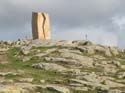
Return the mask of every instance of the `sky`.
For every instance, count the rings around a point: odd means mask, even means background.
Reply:
[[[0,40],[15,40],[19,38],[31,37],[32,36],[31,21],[32,12],[45,12],[49,14],[51,23],[51,29],[52,37],[53,39],[74,40],[81,40],[85,39],[85,35],[87,34],[88,40],[93,41],[91,42],[102,44],[104,45],[117,46],[120,48],[125,48],[125,0],[0,0]]]

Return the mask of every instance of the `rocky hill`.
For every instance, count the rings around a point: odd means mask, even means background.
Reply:
[[[80,40],[75,41],[57,40],[19,40],[14,42],[6,41],[1,41],[0,44],[0,93],[125,93],[125,52],[115,47],[101,46],[103,45],[94,44],[88,41]]]

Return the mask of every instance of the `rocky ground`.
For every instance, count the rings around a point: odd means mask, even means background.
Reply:
[[[0,44],[0,93],[125,93],[125,51],[119,49],[115,47],[111,47],[94,44],[88,41],[80,40],[75,41],[55,40],[19,40],[14,42],[6,41],[1,41]]]

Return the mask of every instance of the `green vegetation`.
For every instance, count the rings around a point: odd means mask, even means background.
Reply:
[[[6,65],[2,64],[0,64],[0,70],[6,68]]]
[[[120,61],[121,65],[125,65],[125,61]]]
[[[95,87],[95,85],[92,86],[93,82],[96,81],[94,78],[96,78],[99,80],[103,80],[103,76],[105,79],[105,76],[110,78],[114,78],[115,79],[110,81],[115,82],[119,82],[116,80],[122,80],[125,78],[119,79],[118,77],[118,73],[120,72],[124,72],[125,70],[120,66],[119,62],[119,60],[124,69],[125,62],[123,57],[123,59],[122,59],[115,56],[108,57],[106,56],[104,51],[97,50],[97,52],[95,49],[95,54],[88,54],[86,50],[77,48],[58,46],[43,46],[37,47],[33,46],[30,50],[22,50],[19,48],[13,47],[15,48],[10,48],[8,51],[2,52],[0,57],[1,57],[2,62],[0,64],[0,71],[3,72],[0,77],[5,78],[5,81],[2,82],[5,83],[9,84],[9,81],[6,80],[12,80],[12,84],[16,83],[16,82],[20,83],[24,82],[28,82],[34,85],[47,85],[52,84],[57,85],[68,88],[71,92],[72,93],[100,93],[104,90],[98,90],[102,88]],[[65,70],[61,72],[55,71],[53,70],[55,69],[49,70],[45,70],[34,68],[33,69],[32,65],[38,63],[42,63],[41,62],[46,63],[44,62],[56,64],[63,67],[67,68],[65,72]],[[57,91],[53,89],[45,88],[45,89],[38,86],[35,90],[35,91],[39,91],[41,93],[58,93]],[[91,64],[85,64],[81,65],[80,61],[81,62],[85,60],[82,60],[82,56],[83,56],[87,58],[91,58],[90,63],[92,58],[93,60],[93,65],[91,68]],[[78,61],[79,64],[75,64],[75,62],[71,65],[67,63],[67,59],[72,59]],[[69,56],[68,55],[67,50],[66,52],[68,56],[62,56],[64,55],[62,54],[66,55],[63,51],[64,48],[69,49],[69,54],[71,53],[71,57]],[[87,79],[85,75],[90,75],[91,80]],[[71,79],[76,79],[81,80],[75,82],[71,81]],[[65,58],[61,60],[59,59],[56,60],[50,57],[59,58]],[[96,77],[91,76],[92,72],[95,72],[96,76]],[[98,84],[106,85],[104,81],[106,80],[103,81]],[[58,49],[57,51],[53,51],[53,49]],[[85,61],[89,63],[89,59]],[[83,87],[86,87],[85,91],[84,91]],[[7,75],[6,72],[11,72]],[[46,58],[47,58],[51,60],[45,60]],[[107,70],[104,69],[106,69],[105,67],[107,66]],[[8,59],[4,61],[3,59]],[[111,72],[109,71],[110,69],[111,67]],[[79,56],[81,57],[77,57],[77,55]],[[74,58],[76,55],[76,59]],[[46,64],[45,68],[47,68]],[[105,90],[103,91],[107,93]],[[30,93],[34,93],[36,92],[32,92]],[[63,49],[60,51],[58,50]],[[45,55],[45,56],[42,55],[46,54]],[[80,59],[80,60],[76,60],[78,59]],[[82,85],[81,87],[79,86]],[[44,63],[43,66],[44,67]]]
[[[4,78],[9,79],[15,79],[22,76],[18,75],[8,74],[4,76],[6,77]]]
[[[46,47],[42,46],[38,47],[33,46],[32,49],[37,49],[38,51],[38,49],[42,51],[45,51],[49,49],[56,48],[56,46],[50,46]]]
[[[60,49],[65,47],[59,46],[41,46],[37,47],[33,46],[31,49],[30,53],[27,55],[32,56],[38,53],[39,52],[44,52],[48,50],[49,49],[57,48]]]
[[[81,70],[83,71],[92,72],[103,72],[102,68],[82,68]]]
[[[60,93],[58,92],[53,90],[45,89],[39,89],[35,91],[39,91],[41,93]]]
[[[17,53],[18,54],[20,53],[20,49],[18,48],[12,48],[8,51],[7,55],[9,63],[0,65],[0,69],[9,69],[7,70],[12,71],[23,70],[24,72],[24,74],[19,75],[15,75],[9,74],[5,76],[7,79],[24,78],[34,78],[34,82],[32,83],[39,83],[39,80],[43,80],[42,79],[46,80],[50,82],[52,82],[57,79],[61,79],[62,78],[59,72],[58,74],[56,71],[42,70],[33,68],[30,66],[34,63],[36,63],[40,62],[40,59],[34,57],[34,58],[27,62],[22,62],[22,61],[21,59],[17,57]]]

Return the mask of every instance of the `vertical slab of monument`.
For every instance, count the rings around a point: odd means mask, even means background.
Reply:
[[[37,13],[39,12],[33,12],[32,15],[32,33],[33,39],[51,39],[50,25],[50,22],[49,15],[45,13],[39,13],[41,12]]]

